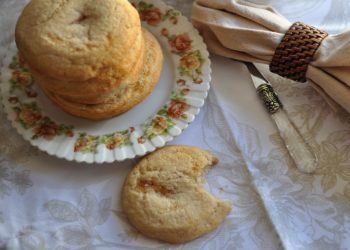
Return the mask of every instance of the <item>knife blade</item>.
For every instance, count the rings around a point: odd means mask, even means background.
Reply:
[[[283,108],[283,106],[278,97],[272,86],[269,82],[261,73],[256,67],[253,63],[248,62],[244,62],[248,69],[251,75],[252,80],[259,96],[263,102],[267,110],[270,114],[275,123],[281,137],[288,151],[296,166],[301,172],[306,173],[311,173],[315,171],[317,167],[318,161],[315,155],[312,151],[310,147],[301,135],[296,127],[289,118],[287,114]]]

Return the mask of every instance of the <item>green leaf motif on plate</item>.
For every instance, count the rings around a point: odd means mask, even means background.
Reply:
[[[73,132],[73,126],[69,126],[62,124],[58,124],[52,121],[49,117],[43,116],[36,102],[22,103],[17,100],[16,104],[13,108],[16,114],[16,121],[25,129],[32,129],[33,134],[34,135],[30,138],[34,140],[39,138],[43,138],[47,140],[52,140],[56,136],[64,135],[68,137],[73,137],[74,133]]]
[[[203,64],[205,60],[200,50],[192,50],[192,43],[193,41],[188,33],[183,33],[175,35],[174,34],[170,34],[168,28],[163,28],[161,31],[161,35],[167,38],[169,46],[171,49],[171,53],[175,54],[181,57],[179,64],[177,68],[181,76],[187,76],[191,77],[193,82],[197,84],[202,83],[201,75],[203,74],[202,69]]]
[[[202,66],[205,61],[199,50],[195,50],[187,53],[182,56],[180,60],[180,65],[179,63],[178,69],[180,73],[180,75],[184,75],[189,76],[193,79],[194,82],[198,81],[198,80],[202,74],[202,69],[201,71]]]
[[[180,92],[173,91],[171,94],[170,99],[173,100],[184,101],[182,102],[186,101],[186,99],[184,95]]]
[[[12,61],[9,66],[9,67],[12,71],[12,73],[10,81],[11,86],[10,89],[10,94],[14,93],[14,91],[18,89],[18,90],[25,91],[29,97],[36,97],[36,92],[33,91],[32,88],[34,81],[34,79],[28,68],[26,67],[25,63],[20,55],[19,55],[12,57]]]
[[[173,9],[169,9],[165,14],[162,19],[162,21],[164,21],[168,20],[174,25],[176,25],[178,21],[177,17],[181,14],[179,12]]]
[[[153,6],[153,4],[147,4],[146,2],[142,1],[137,4],[133,4],[138,11],[140,15],[140,19],[145,22],[149,25],[153,26],[157,26],[162,22],[164,15],[160,9],[156,7]]]
[[[42,118],[42,116],[39,108],[37,104],[38,103],[33,102],[27,103],[22,103],[18,102],[18,105],[14,107],[13,108],[17,116],[16,121],[19,122],[24,129],[28,129],[33,127],[38,124],[38,123]]]
[[[158,115],[155,117],[149,122],[144,125],[144,136],[149,139],[151,139],[156,136],[161,135],[165,135],[168,133],[169,129],[173,127],[175,124],[173,120],[166,116],[160,116]],[[157,113],[163,113],[166,111],[162,111],[162,110]]]
[[[64,135],[68,137],[73,137],[74,133],[73,132],[73,126],[69,126],[62,124],[59,125],[54,122],[48,117],[43,117],[39,122],[35,128],[33,130],[34,136],[33,134],[32,139],[44,138],[44,139],[48,140],[52,140],[55,136],[59,136]]]
[[[140,1],[136,6],[136,7],[138,11],[138,12],[142,12],[148,9],[153,7],[154,6],[153,4],[149,4],[143,1]]]
[[[98,147],[100,137],[99,136],[95,136],[89,135],[86,133],[81,133],[80,132],[79,137],[76,141],[74,147],[74,152],[87,153],[97,153],[97,145]]]
[[[106,149],[112,150],[116,148],[119,148],[123,146],[128,146],[132,145],[131,141],[130,140],[130,134],[129,130],[125,130],[123,131],[117,132],[105,135],[102,136],[100,142],[106,146],[108,148]]]

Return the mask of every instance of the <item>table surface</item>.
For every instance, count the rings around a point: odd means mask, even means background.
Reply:
[[[296,169],[281,141],[274,124],[257,97],[249,75],[244,65],[212,54],[212,87],[205,106],[192,125],[171,143],[198,146],[213,152],[219,157],[220,163],[207,174],[205,188],[215,195],[233,203],[233,210],[224,222],[218,229],[191,242],[179,245],[170,245],[145,238],[129,225],[120,207],[120,192],[124,178],[137,160],[129,160],[124,162],[89,166],[54,158],[32,147],[18,135],[7,120],[1,106],[0,113],[0,249],[223,249],[316,249],[350,249],[350,115],[346,113],[335,114],[315,91],[306,83],[295,83],[273,75],[262,69],[277,91],[286,111],[319,159],[318,169],[314,175],[303,174]],[[343,32],[350,24],[350,2],[345,0],[294,0],[249,0],[258,3],[270,3],[291,21],[302,21],[333,33]],[[5,55],[7,46],[13,39],[13,31],[17,17],[27,0],[1,0],[0,5],[0,59]],[[192,2],[187,0],[166,0],[189,18]]]

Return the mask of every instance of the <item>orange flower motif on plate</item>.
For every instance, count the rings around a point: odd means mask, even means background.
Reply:
[[[45,125],[45,123],[38,126],[33,129],[34,135],[34,137],[42,137],[47,140],[51,140],[58,134],[59,126],[53,122],[49,122],[47,123]]]
[[[119,147],[129,145],[131,145],[130,138],[131,129],[127,130],[121,131],[120,132],[116,132],[112,134],[104,135],[101,138],[100,143],[104,144],[105,145],[107,149],[112,150]]]
[[[204,62],[204,60],[199,50],[194,50],[196,51],[191,51],[187,53],[181,57],[180,62],[178,68],[181,75],[186,75],[191,76],[194,82],[199,84],[202,83],[202,79],[199,77],[203,74],[201,69]]]
[[[31,85],[33,83],[33,79],[31,74],[28,72],[17,70],[16,70],[12,72],[12,76],[11,80],[15,83],[23,87],[27,87]]]
[[[23,123],[25,127],[32,127],[38,121],[42,118],[41,114],[38,111],[30,109],[24,108],[18,112],[18,119]]]
[[[97,153],[97,147],[99,140],[99,136],[95,136],[89,135],[85,133],[80,133],[79,136],[74,145],[74,152],[87,153]]]
[[[140,12],[140,17],[142,21],[146,21],[149,25],[156,26],[160,23],[163,17],[163,15],[160,10],[159,8],[153,7],[152,8],[148,8]]]
[[[192,47],[191,42],[192,44],[192,41],[190,37],[187,33],[183,33],[172,37],[169,39],[169,46],[175,50],[175,52],[182,53],[189,51]]]
[[[188,54],[180,59],[180,66],[189,70],[195,70],[201,67],[201,62],[199,57],[194,54]]]
[[[157,135],[161,134],[167,127],[167,122],[165,118],[160,116],[158,116],[153,119],[153,125],[154,123],[153,127],[152,132]]]
[[[167,110],[168,113],[171,118],[179,118],[189,109],[189,105],[182,101],[176,100],[172,100]]]

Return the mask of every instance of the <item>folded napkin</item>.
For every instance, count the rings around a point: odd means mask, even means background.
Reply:
[[[239,60],[259,63],[270,64],[276,48],[283,38],[286,32],[292,24],[271,7],[264,5],[258,5],[244,1],[234,0],[195,0],[193,5],[192,14],[192,22],[199,30],[204,38],[210,51],[216,54]],[[334,109],[339,110],[341,106],[350,112],[350,30],[340,34],[327,36],[322,42],[308,67],[306,74],[307,79],[312,85],[327,101]]]

